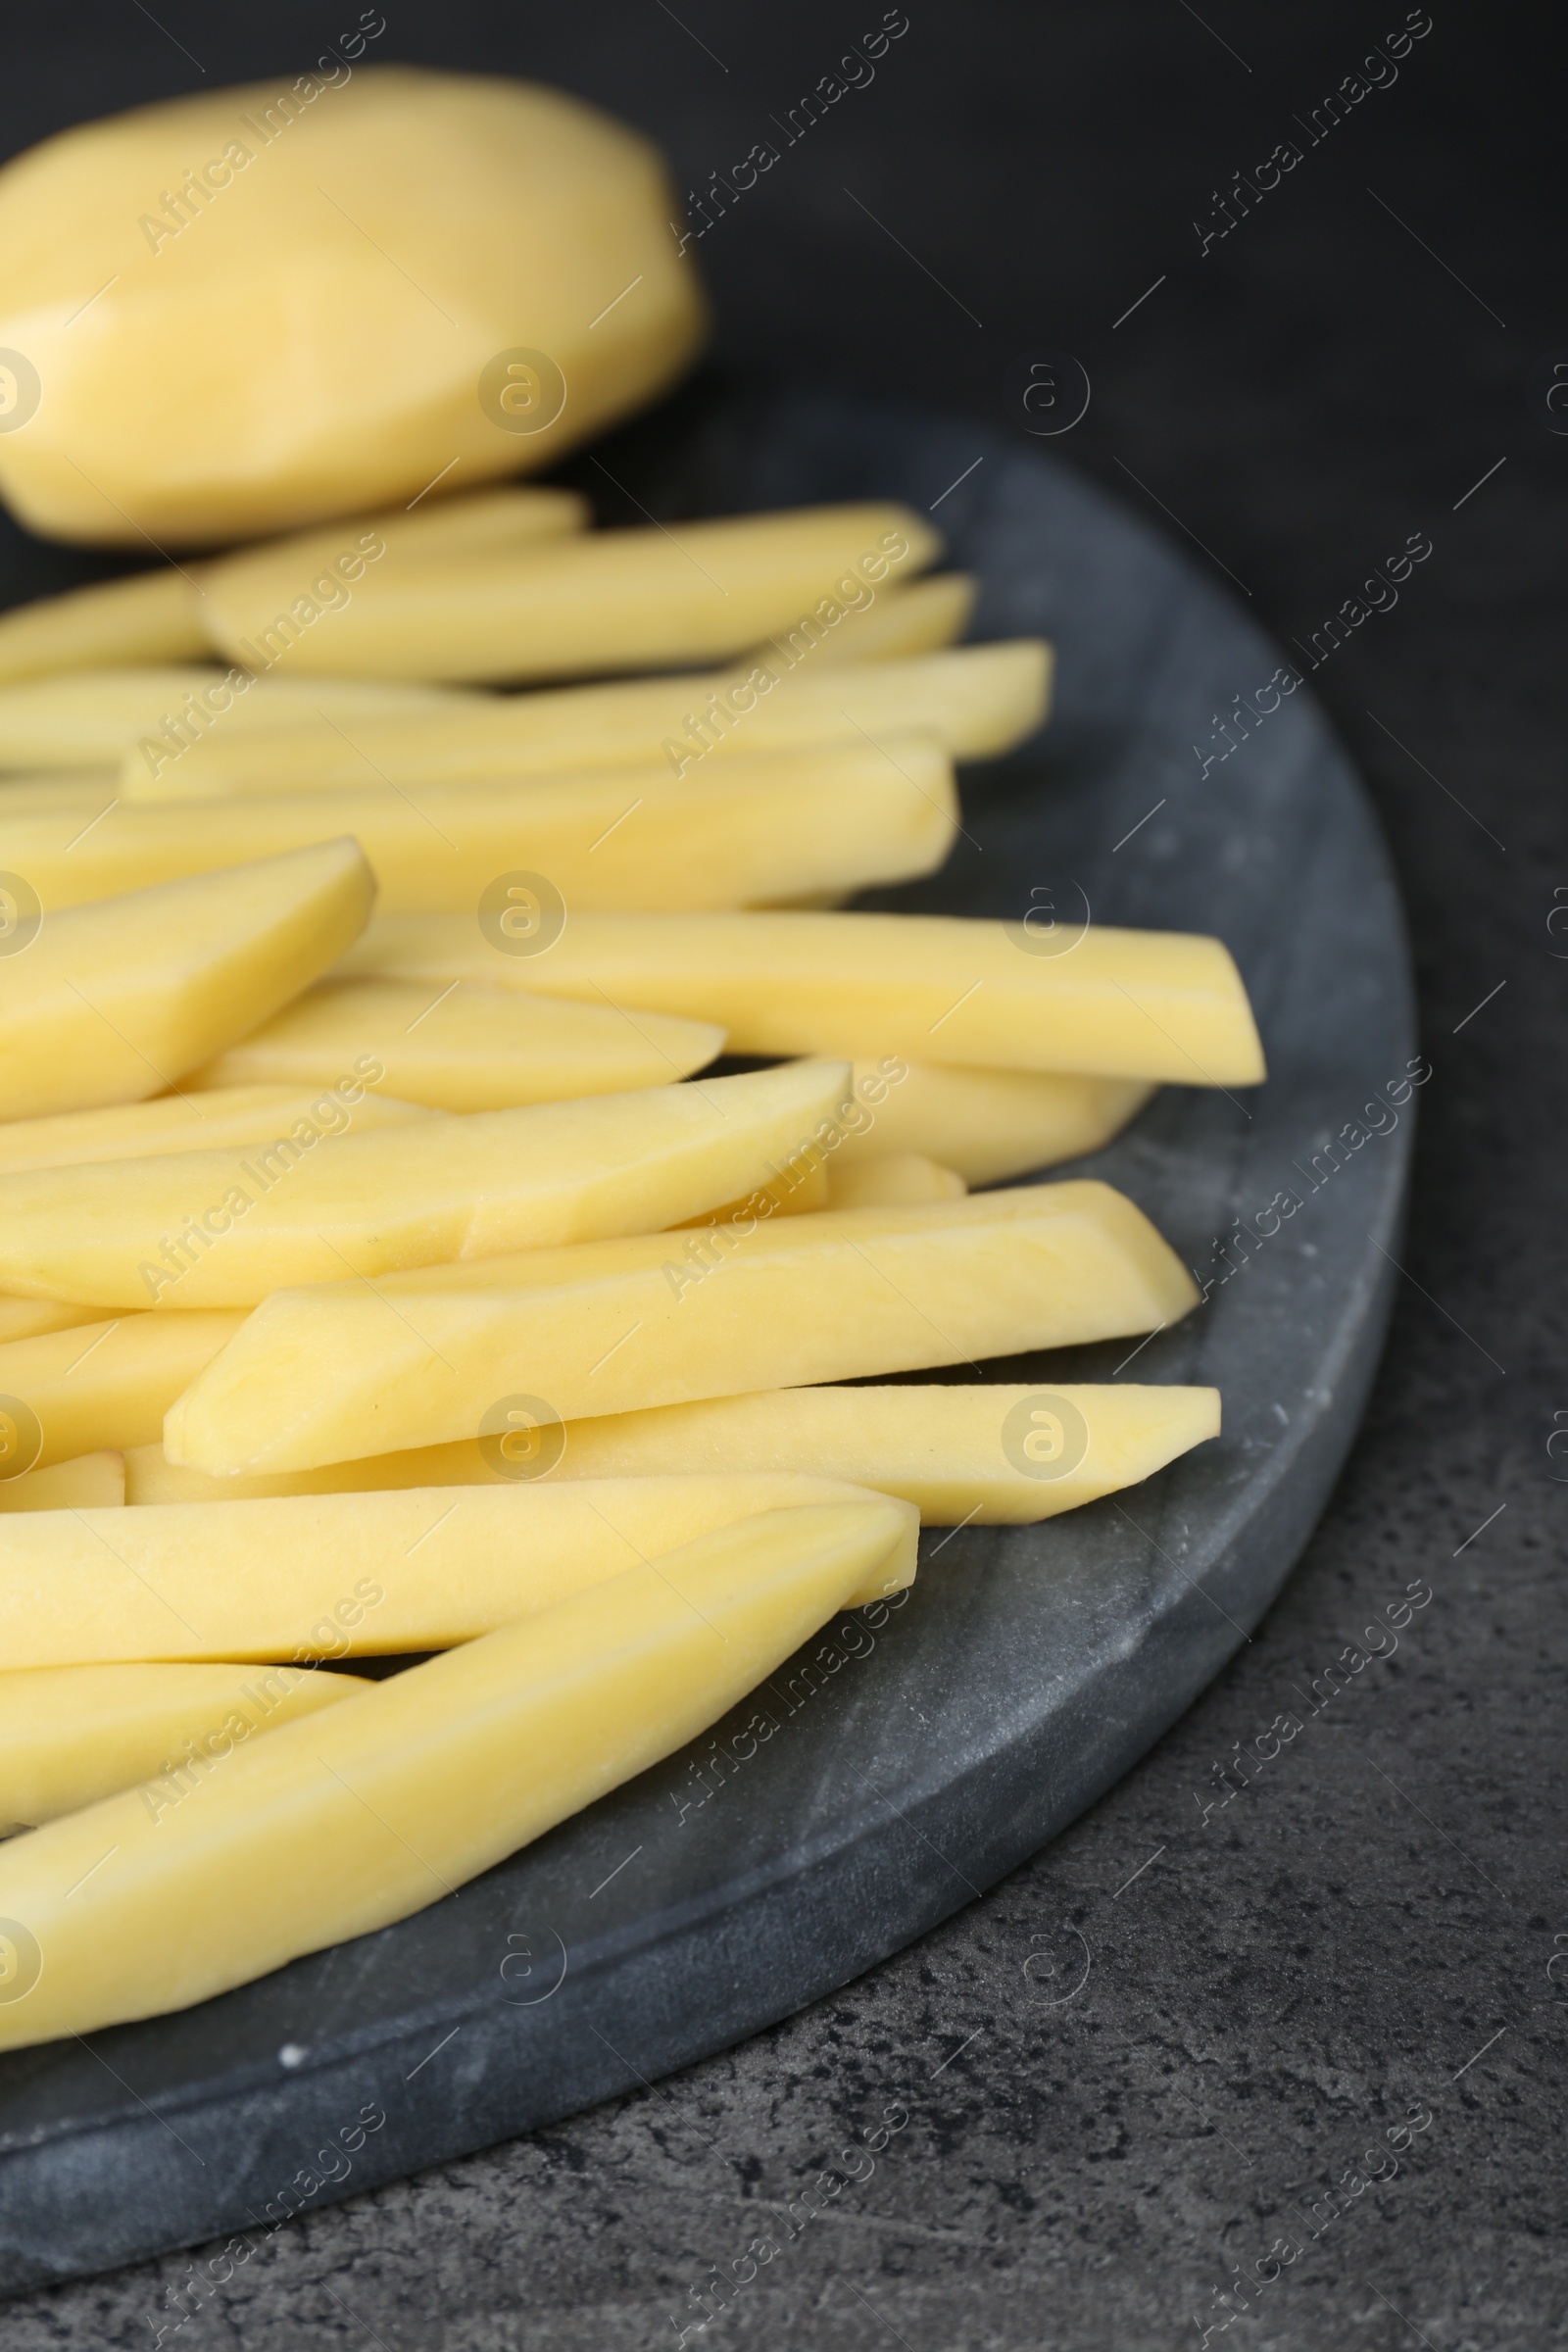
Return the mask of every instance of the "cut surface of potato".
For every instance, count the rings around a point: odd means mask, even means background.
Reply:
[[[148,1101],[0,1123],[0,1174],[49,1166],[73,1165],[269,1142],[310,1129],[317,1135],[406,1124],[435,1115],[426,1105],[368,1092],[366,1077],[339,1063],[325,1085],[244,1085],[215,1089],[188,1079],[177,1093]]]
[[[468,983],[434,988],[422,982],[326,982],[311,990],[193,1075],[190,1086],[234,1089],[256,1084],[328,1084],[366,1055],[380,1065],[388,1091],[405,1101],[461,1113],[666,1085],[702,1068],[722,1051],[725,1033],[714,1025]]]
[[[528,987],[575,997],[603,990],[612,1001],[720,1022],[732,1054],[840,1053],[858,1060],[896,1053],[922,1062],[1230,1087],[1256,1084],[1264,1075],[1261,1048],[1243,983],[1224,945],[1205,936],[1082,925],[1052,932],[1018,923],[934,915],[780,911],[662,913],[631,910],[612,916],[584,910],[528,968]],[[432,915],[374,918],[344,968],[352,973],[506,979],[509,960],[474,926]]]
[[[836,1208],[913,1205],[963,1198],[968,1188],[959,1173],[919,1152],[887,1153],[877,1158],[833,1164],[829,1180],[830,1205]]]
[[[845,891],[928,873],[944,862],[957,831],[952,763],[935,740],[912,734],[715,759],[676,778],[669,765],[585,770],[552,778],[421,786],[412,794],[377,782],[365,789],[100,808],[92,823],[75,809],[0,814],[0,867],[24,876],[46,910],[85,903],[127,887],[196,874],[341,835],[355,836],[374,872],[383,908],[461,910],[464,930],[473,931],[475,907],[514,882],[544,888],[566,907],[727,906],[820,890]],[[532,960],[496,950],[497,963]]]
[[[943,572],[888,589],[868,603],[848,609],[837,626],[823,626],[809,649],[810,667],[883,660],[902,660],[939,650],[959,640],[967,628],[978,592],[978,580],[968,573]],[[739,668],[758,661],[774,662],[786,648],[770,638],[737,662]]]
[[[239,1311],[108,1315],[100,1308],[101,1320],[0,1345],[0,1473],[33,1472],[94,1451],[145,1446],[159,1440],[168,1408],[239,1328],[244,1316]]]
[[[123,1507],[125,1499],[126,1474],[123,1453],[117,1449],[105,1448],[13,1477],[0,1476],[0,1513]],[[5,1820],[4,1800],[0,1798],[0,1824]]]
[[[706,325],[699,277],[669,232],[675,204],[660,155],[643,137],[579,100],[524,81],[326,58],[308,74],[161,102],[53,135],[0,171],[0,344],[22,349],[48,392],[24,430],[0,436],[0,489],[30,527],[61,539],[214,545],[542,467],[666,387],[692,357]]]
[[[195,1791],[208,1772],[243,1741],[368,1689],[365,1678],[289,1665],[248,1670],[245,1666],[138,1663],[45,1668],[0,1673],[0,1831],[39,1825],[145,1782],[168,1783],[159,1792],[166,1798]]]
[[[906,1531],[901,1506],[881,1497],[767,1512],[725,1528],[382,1683],[339,1705],[237,1746],[189,1796],[161,1807],[126,1791],[0,1846],[0,1913],[8,1922],[9,1999],[0,2006],[0,2043],[12,2048],[192,2004],[316,1949],[367,1933],[417,1910],[681,1746],[760,1683],[873,1578]]]
[[[683,774],[709,756],[894,739],[918,731],[933,736],[955,760],[985,759],[1005,752],[1039,727],[1046,712],[1050,649],[1027,640],[828,669],[751,668],[501,696],[430,718],[368,716],[346,728],[326,724],[291,730],[288,738],[213,734],[153,776],[139,750],[127,759],[121,781],[126,800],[148,801],[355,788],[372,775],[406,786],[516,778],[620,764]]]
[[[437,716],[493,699],[465,690],[393,680],[293,679],[211,667],[110,666],[0,686],[0,770],[74,772],[108,766],[111,798],[120,769],[131,758],[141,773],[156,775],[171,762],[190,757],[214,731],[225,738],[339,726],[351,730],[367,718]],[[3,796],[16,790],[0,777],[0,806],[11,805]]]
[[[457,681],[519,681],[722,661],[761,637],[797,629],[843,584],[909,577],[934,562],[943,545],[937,532],[906,507],[865,504],[681,522],[675,526],[583,533],[519,549],[491,551],[384,580],[374,595],[345,604],[321,629],[295,627],[287,652],[289,669]],[[217,568],[208,578],[203,625],[230,659],[254,665],[256,645],[278,618],[273,581],[258,596],[241,568],[226,577]]]
[[[160,569],[73,589],[0,613],[0,682],[124,663],[179,663],[203,661],[212,650],[197,617],[195,597],[188,575],[172,564]]]
[[[170,1410],[163,1431],[169,1459],[217,1475],[270,1473],[477,1435],[484,1413],[518,1392],[562,1421],[693,1398],[915,1369],[1149,1331],[1181,1318],[1199,1297],[1187,1271],[1135,1204],[1102,1183],[1079,1182],[987,1194],[931,1206],[836,1211],[546,1251],[389,1278],[375,1287],[347,1284],[273,1293]]]
[[[380,1129],[314,1136],[309,1145],[285,1137],[266,1150],[203,1152],[0,1176],[0,1285],[13,1294],[97,1300],[111,1307],[179,1309],[253,1304],[281,1285],[380,1277],[390,1270],[621,1234],[654,1232],[764,1181],[842,1102],[849,1079],[846,1065],[801,1063],[754,1073]]]
[[[157,1660],[203,1662],[397,1654],[456,1645],[549,1607],[710,1531],[775,1509],[859,1500],[863,1489],[811,1475],[725,1473],[414,1489],[152,1505],[126,1512],[32,1512],[8,1523],[0,1549],[0,1652],[14,1668]],[[915,1574],[918,1515],[899,1500],[870,1582],[855,1595],[862,1602],[908,1584]]]
[[[72,1329],[100,1319],[100,1310],[92,1304],[24,1298],[6,1295],[0,1297],[0,1348],[9,1343]]]
[[[342,838],[203,878],[133,890],[98,906],[35,916],[37,932],[25,949],[0,960],[0,1101],[14,1119],[136,1100],[162,1093],[226,1042],[254,1027],[338,959],[364,927],[373,898],[372,878],[356,843]]]
[[[835,1167],[838,1174],[906,1152],[927,1155],[957,1171],[970,1187],[994,1184],[1101,1150],[1141,1110],[1154,1090],[1150,1081],[924,1063],[890,1057],[882,1062],[858,1061],[855,1067],[855,1094],[868,1113],[865,1123],[847,1136]]]

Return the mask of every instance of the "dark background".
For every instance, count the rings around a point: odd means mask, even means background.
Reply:
[[[1407,899],[1433,1080],[1427,1088],[1404,1284],[1371,1413],[1332,1506],[1281,1603],[1191,1715],[1069,1835],[925,1942],[744,2048],[553,2131],[313,2217],[281,2233],[179,2332],[190,2350],[380,2342],[387,2352],[603,2352],[674,2343],[705,2315],[689,2293],[835,2159],[851,2129],[895,2103],[909,2117],[875,2166],[692,2341],[868,2347],[1166,2347],[1236,2328],[1252,2351],[1526,2352],[1564,2338],[1562,2057],[1568,1964],[1559,1706],[1568,1398],[1563,1334],[1561,1004],[1568,981],[1563,754],[1567,447],[1526,396],[1533,365],[1568,352],[1560,204],[1562,99],[1544,11],[1434,5],[1433,29],[1330,136],[1310,148],[1298,124],[1407,15],[1403,7],[1070,0],[908,1],[909,31],[700,244],[725,365],[1004,418],[1003,378],[1020,354],[1073,352],[1094,386],[1088,416],[1051,448],[1205,550],[1290,652],[1416,531],[1435,554],[1314,680],[1375,795]],[[883,13],[814,0],[628,0],[552,9],[393,1],[370,56],[523,73],[591,96],[660,138],[686,187],[735,164]],[[71,122],[153,97],[303,69],[359,10],[95,1],[11,24],[0,125],[5,154]],[[4,2352],[149,2344],[185,2264],[174,2258],[0,2311]],[[1436,1598],[1253,1787],[1214,1810],[1215,1771],[1418,1577]],[[1217,190],[1294,136],[1305,159],[1233,233],[1199,253]],[[1301,2252],[1228,2313],[1215,2295],[1284,2236]],[[1088,1928],[1095,1965],[1077,1990],[1072,1928]]]

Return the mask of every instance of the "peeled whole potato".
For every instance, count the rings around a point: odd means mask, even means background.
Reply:
[[[0,490],[29,527],[66,539],[111,544],[220,543],[414,498],[446,470],[442,492],[539,467],[662,390],[690,361],[706,329],[705,298],[669,225],[675,207],[661,156],[644,138],[578,100],[523,81],[391,67],[359,68],[334,55],[312,74],[145,107],[55,135],[0,170]]]

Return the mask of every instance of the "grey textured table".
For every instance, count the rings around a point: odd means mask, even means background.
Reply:
[[[1414,1210],[1391,1347],[1366,1428],[1331,1511],[1280,1605],[1196,1709],[1095,1812],[993,1894],[832,2000],[730,2054],[566,2126],[297,2224],[193,2306],[177,2339],[195,2346],[631,2347],[676,2340],[944,2347],[1175,2346],[1229,2323],[1259,2347],[1542,2346],[1563,2310],[1560,2007],[1568,1959],[1555,1721],[1565,1613],[1550,1548],[1563,1508],[1562,1260],[1556,1202],[1563,900],[1561,500],[1568,450],[1526,405],[1526,370],[1568,338],[1540,289],[1553,284],[1544,86],[1521,11],[1445,20],[1314,144],[1310,124],[1381,26],[1336,6],[1293,27],[1153,4],[1032,16],[993,4],[926,14],[702,245],[731,356],[874,389],[911,390],[998,417],[1007,364],[1039,349],[1075,351],[1095,387],[1089,416],[1055,448],[1198,539],[1284,642],[1306,642],[1411,531],[1430,534],[1435,555],[1312,678],[1377,790],[1413,917],[1430,1058]],[[834,64],[852,27],[823,6],[760,13],[713,1],[700,12],[604,6],[588,21],[470,8],[394,21],[386,51],[557,77],[650,124],[700,186]],[[200,77],[151,22],[102,6],[43,27],[7,91],[4,144]],[[186,2265],[174,2259],[0,2310],[5,2352],[152,2342]],[[320,29],[303,9],[213,30],[193,5],[157,16],[217,79],[299,69]],[[1328,1665],[1414,1580],[1434,1593],[1382,1658],[1321,1704]],[[1204,253],[1221,189],[1292,137],[1303,162]],[[1301,1735],[1226,1801],[1219,1768],[1317,1687]],[[763,2240],[781,2249],[722,2301],[702,2290]]]

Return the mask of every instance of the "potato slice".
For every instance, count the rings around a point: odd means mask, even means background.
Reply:
[[[0,1672],[0,1832],[38,1825],[152,1780],[165,1795],[193,1792],[211,1770],[242,1741],[372,1688],[363,1677],[286,1665],[258,1670],[244,1666],[136,1663]]]
[[[0,1463],[0,1513],[124,1507],[127,1475],[122,1451],[106,1448],[7,1478]],[[6,1819],[4,1795],[0,1793],[0,1823]]]
[[[825,664],[857,663],[867,661],[902,660],[939,650],[962,638],[971,617],[979,583],[973,574],[947,571],[888,589],[872,602],[847,609],[840,623],[830,627],[817,624],[814,635],[808,633],[812,671]],[[789,648],[770,638],[738,661],[738,668],[773,660]]]
[[[934,741],[914,734],[712,760],[677,779],[667,765],[579,771],[554,779],[421,786],[414,795],[375,782],[368,789],[101,808],[91,823],[78,811],[0,813],[0,867],[24,876],[46,909],[78,905],[127,886],[199,873],[340,834],[354,834],[369,859],[385,908],[461,910],[467,931],[484,894],[517,879],[536,887],[539,876],[569,907],[725,906],[820,890],[842,891],[917,876],[941,866],[957,833],[956,802],[950,760]],[[598,996],[587,988],[553,992]]]
[[[958,1172],[971,1188],[998,1183],[1101,1150],[1142,1109],[1155,1090],[1141,1080],[910,1062],[897,1056],[855,1064],[855,1095],[869,1116],[846,1138],[835,1163],[835,1178],[907,1152],[927,1155]]]
[[[386,680],[255,678],[210,666],[173,668],[146,666],[99,668],[0,686],[0,770],[80,771],[107,765],[114,775],[133,752],[149,772],[172,758],[190,756],[211,730],[220,729],[224,737],[292,731],[301,725],[330,733],[333,723],[351,729],[367,719],[442,716],[494,699],[466,690]],[[16,790],[0,779],[0,793]]]
[[[0,1100],[14,1118],[144,1099],[165,1090],[229,1041],[260,1023],[340,957],[365,925],[374,890],[369,871],[356,842],[341,838],[206,877],[133,890],[99,906],[49,915],[28,946],[0,962]]]
[[[160,1439],[166,1410],[241,1327],[243,1312],[134,1313],[115,1318],[98,1309],[101,1320],[0,1345],[0,1475],[40,1470],[100,1449],[141,1446]]]
[[[540,775],[625,763],[683,775],[710,753],[723,756],[928,733],[956,760],[983,759],[1004,752],[1040,727],[1046,711],[1051,651],[1040,641],[1026,640],[829,669],[789,671],[776,654],[774,665],[504,696],[433,718],[366,718],[350,726],[302,726],[280,744],[273,735],[235,739],[216,729],[183,758],[163,762],[154,775],[140,748],[127,759],[120,783],[128,802],[355,788],[372,774],[407,787]]]
[[[333,612],[328,628],[308,627],[279,603],[279,580],[271,566],[253,571],[242,559],[209,573],[203,618],[213,642],[227,658],[256,668],[286,654],[290,670],[459,681],[520,681],[718,662],[838,601],[834,591],[913,575],[941,553],[941,536],[908,508],[864,503],[679,523],[671,528],[604,531],[480,555],[383,581],[376,593]]]
[[[388,1089],[407,1102],[462,1112],[558,1101],[671,1083],[705,1066],[722,1051],[725,1033],[714,1025],[460,982],[440,989],[418,982],[321,983],[194,1074],[190,1087],[231,1089],[263,1084],[329,1084],[366,1055],[381,1066]]]
[[[371,1688],[356,1698],[236,1748],[185,1798],[164,1805],[130,1790],[0,1847],[0,1959],[8,1998],[0,2006],[0,2044],[15,2047],[189,2005],[311,1951],[368,1932],[416,1911],[682,1745],[736,1703],[869,1583],[906,1532],[900,1506],[880,1497],[777,1511],[716,1529],[674,1551]]]
[[[844,1101],[849,1075],[844,1063],[800,1064],[700,1082],[416,1123],[367,1134],[317,1135],[308,1146],[286,1139],[266,1151],[190,1152],[78,1167],[65,1181],[52,1169],[0,1176],[0,1285],[13,1294],[99,1300],[111,1307],[198,1308],[254,1303],[281,1285],[381,1276],[391,1269],[660,1229],[768,1179],[772,1162],[790,1156]]]
[[[858,1060],[898,1053],[917,1061],[1202,1085],[1250,1086],[1264,1077],[1261,1050],[1243,983],[1224,945],[1205,936],[1081,925],[1066,930],[1053,955],[1050,936],[1018,923],[931,915],[791,911],[578,913],[547,952],[522,959],[504,951],[473,924],[439,914],[376,916],[341,969],[350,974],[446,979],[468,977],[710,1019],[724,1025],[731,1054],[841,1053]]]
[[[893,1494],[917,1506],[924,1524],[1018,1524],[1044,1520],[1142,1481],[1220,1430],[1220,1393],[1214,1389],[1125,1385],[919,1385],[808,1387],[706,1399],[555,1425],[518,1416],[516,1435],[450,1443],[263,1477],[217,1478],[170,1462],[158,1445],[125,1455],[125,1501],[133,1505],[481,1484],[533,1477],[557,1482],[651,1475],[808,1473]]]
[[[151,1505],[133,1511],[33,1512],[8,1523],[0,1552],[0,1652],[14,1668],[165,1659],[190,1662],[388,1654],[452,1646],[547,1608],[713,1530],[774,1509],[859,1501],[865,1491],[838,1480],[771,1472],[486,1485]],[[867,1584],[853,1589],[858,1603],[909,1584],[915,1574],[918,1514],[901,1500]]]
[[[123,663],[184,663],[206,661],[212,649],[200,624],[189,575],[172,564],[160,569],[80,587],[17,607],[0,615],[0,682]]]
[[[544,466],[668,386],[692,356],[706,324],[700,279],[667,225],[676,207],[659,153],[640,135],[565,94],[501,76],[437,74],[364,60],[367,17],[352,40],[361,65],[327,56],[310,74],[166,101],[67,130],[7,164],[0,175],[0,344],[24,353],[46,392],[25,429],[0,436],[0,487],[30,527],[55,537],[122,544],[218,544]]]
[[[1189,1274],[1139,1209],[1106,1185],[1082,1182],[995,1193],[924,1207],[848,1210],[550,1250],[391,1279],[273,1293],[167,1414],[163,1441],[170,1460],[217,1475],[270,1473],[477,1435],[485,1415],[517,1397],[562,1420],[709,1396],[933,1366],[1142,1332],[1178,1320],[1199,1298]]]
[[[255,1085],[216,1088],[188,1079],[178,1093],[148,1101],[0,1123],[0,1173],[270,1142],[299,1133],[303,1123],[318,1134],[403,1125],[436,1115],[425,1105],[367,1092],[367,1083],[349,1064],[337,1064],[326,1086]]]
[[[836,1208],[914,1205],[963,1198],[967,1189],[961,1174],[919,1152],[897,1152],[845,1164],[834,1161],[829,1178],[830,1204]]]

